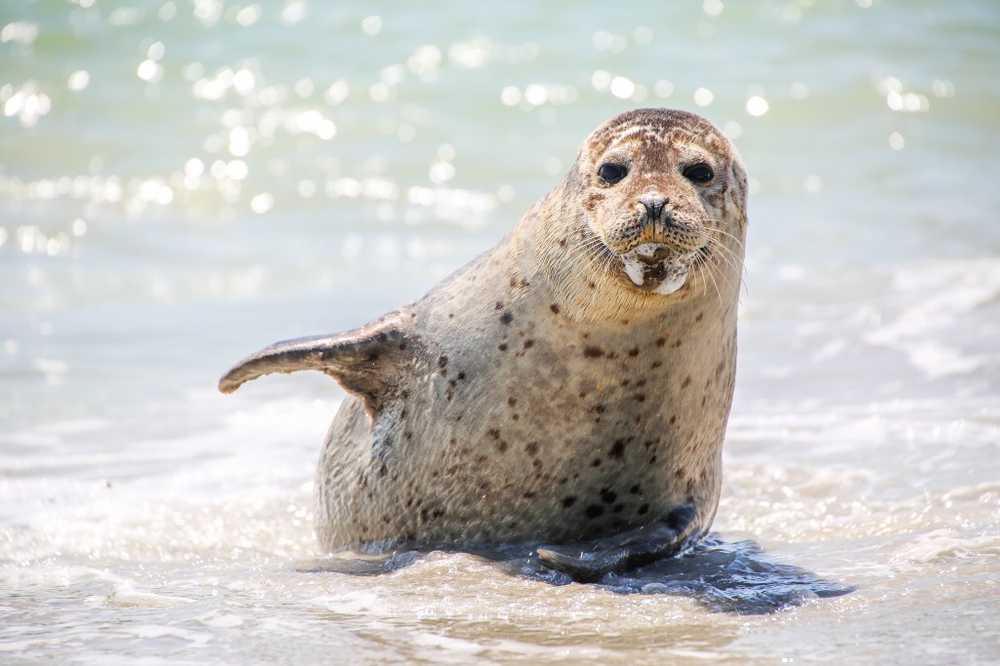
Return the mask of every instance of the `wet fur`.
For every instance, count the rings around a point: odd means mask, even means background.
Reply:
[[[381,393],[352,395],[344,401],[328,433],[317,470],[317,530],[323,548],[381,551],[409,544],[545,542],[567,543],[633,530],[660,520],[682,506],[692,508],[686,537],[704,534],[714,517],[721,485],[721,448],[733,390],[736,352],[736,316],[746,223],[746,176],[732,145],[703,118],[681,112],[649,108],[620,115],[593,131],[565,179],[526,215],[507,238],[433,289],[427,296],[389,316],[390,331],[377,327],[335,337],[291,370],[318,367],[343,383],[341,377],[388,378]],[[650,237],[684,248],[698,248],[688,282],[678,291],[666,296],[641,292],[622,273],[616,250]],[[641,223],[636,199],[649,184],[667,192],[676,227]],[[627,154],[635,180],[615,189],[595,183],[595,170],[609,150]],[[709,155],[721,179],[703,191],[693,190],[677,171],[682,158]],[[228,390],[269,370],[266,356],[255,355],[251,374],[240,363],[222,382]],[[276,371],[290,371],[288,356],[275,349]],[[383,349],[366,344],[381,334]]]

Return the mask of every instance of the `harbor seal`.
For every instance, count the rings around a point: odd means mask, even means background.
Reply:
[[[714,517],[720,492],[722,444],[734,386],[737,306],[747,220],[745,170],[732,144],[709,121],[688,112],[642,108],[618,115],[592,131],[563,181],[525,214],[509,236],[436,286],[425,297],[360,328],[345,333],[278,342],[238,363],[219,382],[225,394],[266,373],[318,370],[334,378],[348,392],[328,432],[316,476],[316,527],[322,548],[386,552],[406,546],[536,543],[539,560],[580,580],[591,580],[672,554],[706,532]]]

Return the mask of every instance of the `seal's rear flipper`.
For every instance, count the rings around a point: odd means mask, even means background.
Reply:
[[[403,327],[410,322],[400,312],[394,312],[364,327],[336,335],[301,338],[274,343],[240,362],[220,378],[219,389],[224,393],[232,393],[244,383],[270,373],[290,373],[302,370],[318,370],[332,377],[342,385],[344,389],[360,397],[369,413],[373,415],[398,388],[400,376],[405,366],[414,360],[417,339]]]
[[[346,552],[328,556],[323,558],[299,561],[294,564],[294,571],[301,573],[336,573],[357,576],[372,576],[390,573],[409,566],[421,558],[422,553],[415,551],[405,551],[386,554],[379,556],[367,556]]]
[[[677,554],[687,543],[695,529],[695,509],[690,505],[683,505],[670,511],[665,518],[621,534],[591,542],[569,546],[541,546],[536,551],[540,562],[548,568],[565,573],[578,582],[596,582],[608,573],[622,573],[651,563],[657,560]]]

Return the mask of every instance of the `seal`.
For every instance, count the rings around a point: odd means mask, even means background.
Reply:
[[[714,518],[720,493],[722,444],[734,386],[738,300],[747,222],[745,169],[731,142],[707,120],[688,112],[643,108],[618,115],[591,132],[563,181],[527,212],[506,239],[441,282],[422,299],[348,333],[277,342],[237,364],[219,382],[225,394],[266,373],[318,370],[332,377],[348,392],[327,434],[315,481],[317,533],[323,549],[387,553],[405,546],[534,543],[541,563],[585,581],[673,554],[705,533]]]

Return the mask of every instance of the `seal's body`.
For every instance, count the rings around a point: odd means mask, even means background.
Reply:
[[[363,328],[340,335],[277,343],[236,366],[219,384],[227,392],[266,372],[318,369],[336,378],[349,392],[328,433],[317,473],[317,528],[323,548],[387,549],[402,544],[468,544],[524,541],[568,543],[639,531],[665,520],[675,546],[708,530],[720,493],[722,443],[732,395],[736,348],[736,312],[746,221],[744,171],[730,143],[705,120],[687,113],[642,109],[616,117],[592,133],[564,182],[526,214],[510,236],[432,290],[426,297]]]

